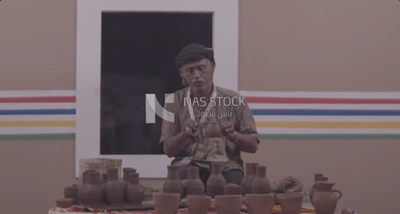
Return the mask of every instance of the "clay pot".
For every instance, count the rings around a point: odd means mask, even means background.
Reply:
[[[77,186],[78,185],[74,185],[70,187],[65,187],[64,190],[64,198],[72,198],[73,200],[73,205],[77,205],[79,204],[78,201],[78,190],[79,190]]]
[[[200,180],[199,175],[199,168],[197,167],[188,167],[187,170],[187,178],[184,183],[184,190],[186,195],[204,195],[205,191],[205,188],[203,182]]]
[[[219,196],[215,196],[215,203],[216,209],[218,214],[240,214],[242,205],[242,196],[240,195],[217,195]]]
[[[245,186],[246,194],[252,193],[251,188],[252,183],[254,180],[256,176],[256,167],[260,164],[256,163],[248,163],[248,168],[245,169],[248,170],[249,175],[245,177],[247,177],[247,178]]]
[[[176,214],[178,210],[179,207],[180,195],[179,193],[153,193],[154,209],[157,214]]]
[[[205,132],[205,137],[208,138],[218,138],[222,136],[222,132],[220,123],[216,122],[209,122],[207,125]]]
[[[256,176],[253,181],[251,185],[251,193],[256,194],[267,194],[271,192],[271,186],[269,181],[266,177],[266,166],[257,166],[256,169]]]
[[[277,201],[280,205],[281,206],[282,214],[299,214],[301,213],[302,203],[304,196],[305,195],[301,192],[298,192],[294,193],[285,193],[276,195]]]
[[[126,195],[127,203],[133,205],[141,205],[144,199],[144,188],[140,183],[139,178],[139,174],[133,172],[128,174],[128,183],[126,189]]]
[[[243,190],[242,186],[234,184],[235,183],[230,183],[225,185],[224,186],[224,194],[227,195],[241,195],[242,193],[242,188]]]
[[[223,166],[224,168],[224,163],[222,162],[215,162],[211,164],[211,174],[208,179],[206,185],[207,190],[207,194],[213,198],[217,195],[224,195],[224,185],[226,185],[226,181],[222,174]]]
[[[335,183],[324,181],[318,181],[314,183],[313,187],[316,191],[313,197],[313,205],[317,214],[331,214],[335,213],[337,205],[337,201],[342,197],[342,193],[338,190],[336,190],[332,189],[335,184]],[[337,192],[340,195],[336,195]]]
[[[111,169],[107,169],[107,182],[103,187],[103,188],[105,195],[105,201],[108,206],[118,206],[124,203],[124,185],[122,181],[120,181],[118,172],[118,168],[113,168]]]
[[[314,179],[315,179],[314,183],[318,181],[328,181],[328,178],[327,177],[319,176],[315,176]],[[309,194],[309,198],[312,205],[313,201],[312,203],[313,200],[313,195],[314,195],[316,190],[314,190],[316,189],[312,187],[310,192]]]
[[[247,194],[246,185],[248,178],[248,177],[250,174],[250,169],[249,171],[250,165],[250,163],[246,163],[245,166],[246,164],[245,171],[245,176],[242,180],[241,182],[242,190],[242,195],[243,195]]]
[[[244,197],[246,198],[246,203],[247,209],[249,214],[271,214],[275,203],[275,198],[274,194],[248,194]]]
[[[189,195],[187,198],[187,203],[186,203],[188,210],[190,214],[207,214],[211,204],[211,198],[210,196],[202,195]]]
[[[167,179],[164,183],[163,185],[163,189],[162,189],[164,193],[179,193],[180,195],[180,199],[182,199],[184,195],[184,189],[182,183],[179,179],[179,175],[178,175],[180,166],[179,168],[179,166],[168,165],[170,166],[167,166],[168,170],[167,175]]]
[[[62,208],[68,208],[72,206],[73,204],[73,199],[71,198],[66,198],[62,199],[56,200],[56,203],[57,207]]]
[[[103,199],[103,191],[99,183],[99,179],[100,173],[96,172],[88,172],[88,174],[86,174],[86,182],[83,186],[81,195],[80,202],[82,205],[92,207],[96,207],[101,206]]]

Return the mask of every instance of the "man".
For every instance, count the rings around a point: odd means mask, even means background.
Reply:
[[[199,177],[205,185],[210,174],[210,166],[213,161],[224,162],[223,175],[228,183],[234,183],[239,185],[244,176],[243,169],[243,162],[240,155],[241,152],[254,153],[257,151],[259,141],[254,119],[248,106],[243,97],[237,92],[216,86],[213,82],[213,76],[216,66],[213,50],[202,45],[198,44],[190,44],[183,48],[177,57],[175,63],[179,70],[183,83],[187,87],[174,93],[174,103],[165,103],[164,109],[174,114],[174,122],[163,120],[160,143],[163,143],[164,150],[167,156],[175,158],[172,164],[181,166],[179,176],[181,180],[186,178],[186,169],[190,166],[195,166],[199,167]],[[207,125],[212,122],[220,123],[222,136],[213,138],[204,137]]]

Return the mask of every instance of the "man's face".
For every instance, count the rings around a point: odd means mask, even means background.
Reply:
[[[215,64],[210,61],[209,59],[202,59],[202,60],[195,62],[189,63],[181,66],[180,71],[180,73],[181,77],[185,79],[189,85],[192,91],[197,92],[202,92],[208,90],[209,90],[209,88],[212,84],[212,78],[215,67]]]

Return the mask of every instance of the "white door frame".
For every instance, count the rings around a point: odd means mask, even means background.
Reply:
[[[139,11],[158,12],[162,11],[169,12],[214,12],[213,29],[213,47],[217,64],[214,80],[215,84],[233,90],[238,90],[238,23],[239,15],[238,0],[175,0],[171,1],[159,0],[78,0],[77,11],[77,72],[76,76],[77,80],[76,97],[76,134],[75,175],[79,176],[79,160],[86,158],[118,158],[123,160],[123,167],[133,167],[137,169],[141,177],[152,178],[165,178],[167,174],[167,166],[172,160],[165,155],[100,155],[100,101],[101,33],[101,15],[102,11]]]

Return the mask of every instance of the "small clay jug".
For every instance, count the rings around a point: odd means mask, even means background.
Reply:
[[[315,179],[314,183],[318,181],[328,181],[328,178],[327,177],[319,176],[315,176],[314,180]],[[313,194],[314,195],[316,190],[314,190],[316,189],[312,187],[310,192],[309,194],[309,198],[312,205]]]
[[[83,186],[83,190],[81,194],[80,203],[84,206],[92,207],[96,207],[101,206],[103,199],[103,191],[99,183],[100,173],[96,172],[88,172],[88,174],[86,174],[86,182]]]
[[[178,176],[180,166],[168,165],[170,166],[167,166],[168,171],[167,172],[167,180],[164,182],[163,187],[163,192],[166,193],[179,193],[180,195],[180,199],[182,199],[184,194],[184,189],[182,183],[179,179],[179,174]]]
[[[107,169],[107,183],[103,186],[105,195],[106,203],[109,206],[118,206],[124,203],[124,183],[119,179],[118,168],[110,168],[112,169]]]
[[[195,166],[193,166],[187,168],[187,178],[185,182],[184,183],[184,190],[186,195],[204,195],[205,191],[205,188],[203,183],[199,177],[199,168]]]
[[[275,198],[274,194],[248,194],[244,197],[246,198],[246,203],[247,209],[249,214],[271,214],[275,203]]]
[[[186,205],[190,214],[207,214],[211,204],[211,198],[210,196],[202,195],[190,195],[187,197],[187,201]]]
[[[239,185],[237,185],[233,183],[229,183],[225,185],[224,186],[224,194],[227,195],[241,195],[242,193],[242,187]]]
[[[205,132],[205,137],[208,138],[218,138],[222,136],[222,132],[220,123],[216,122],[208,122],[207,125]]]
[[[252,193],[251,188],[251,186],[256,176],[256,167],[260,164],[256,163],[249,163],[248,168],[249,172],[249,176],[247,176],[247,180],[245,185],[246,193],[247,194]]]
[[[226,185],[226,181],[222,174],[223,166],[224,168],[224,163],[222,162],[215,162],[211,163],[211,174],[208,179],[206,185],[207,194],[212,198],[213,198],[217,195],[224,195],[224,185]]]
[[[64,198],[72,198],[73,200],[72,204],[74,205],[78,205],[78,189],[77,185],[73,185],[69,187],[65,187],[64,190]]]
[[[250,174],[250,164],[252,163],[246,163],[245,166],[246,164],[245,171],[245,176],[242,180],[241,182],[242,190],[242,195],[243,195],[247,194],[246,185],[248,178]]]
[[[126,189],[126,195],[127,203],[131,205],[141,205],[144,199],[144,188],[140,183],[139,177],[139,173],[135,172],[132,172],[128,174],[128,183]]]
[[[242,205],[242,196],[240,195],[217,195],[219,196],[215,196],[215,206],[218,214],[240,214]]]
[[[337,205],[337,201],[342,197],[342,193],[338,190],[332,189],[335,184],[335,183],[324,181],[318,181],[314,183],[313,187],[316,191],[313,197],[313,204],[316,214],[334,214],[336,210]]]
[[[180,194],[176,193],[153,193],[153,195],[154,209],[157,214],[176,214],[178,210],[179,206],[179,204]]]
[[[253,181],[251,185],[251,193],[256,194],[267,194],[271,192],[271,186],[269,181],[266,176],[266,166],[257,166],[256,169],[256,176]]]

